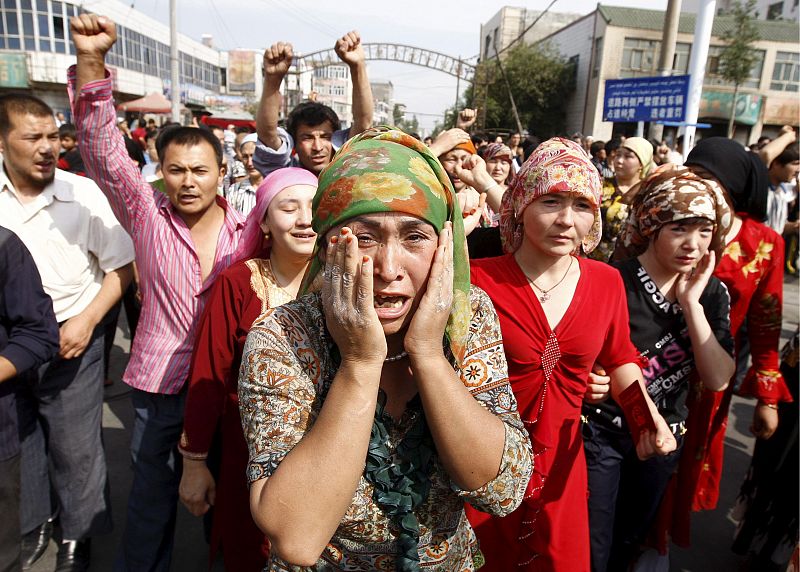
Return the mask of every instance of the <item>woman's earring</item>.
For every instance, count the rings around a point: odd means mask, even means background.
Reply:
[[[269,231],[268,231],[264,233],[264,239],[268,240],[270,239],[270,235]]]

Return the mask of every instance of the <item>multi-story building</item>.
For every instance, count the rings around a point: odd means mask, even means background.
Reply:
[[[393,124],[394,92],[394,87],[391,81],[374,81],[370,83],[373,97],[373,125]]]
[[[773,20],[787,20],[798,21],[800,17],[797,0],[757,0],[756,5],[756,17],[760,19]],[[717,0],[716,11],[717,15],[723,15],[729,12],[733,6],[734,0]],[[697,14],[702,0],[685,0],[682,4],[682,11]]]
[[[664,23],[664,11],[615,7],[600,5],[595,11],[574,21],[539,41],[549,41],[564,56],[577,64],[576,87],[572,93],[566,94],[567,116],[564,133],[579,131],[604,140],[616,133],[634,134],[636,123],[604,122],[602,118],[605,79],[658,76],[657,68]],[[750,73],[750,78],[740,86],[740,94],[737,99],[736,138],[744,143],[752,142],[762,134],[775,134],[783,124],[797,124],[800,113],[800,47],[796,22],[761,21],[757,22],[761,39],[753,47],[758,58]],[[724,135],[733,98],[734,87],[719,76],[719,55],[725,45],[719,37],[734,24],[730,16],[717,16],[714,21],[700,111],[699,121],[712,124],[711,128],[698,131],[698,136]],[[673,75],[686,74],[694,39],[695,14],[682,14],[672,66]],[[668,135],[675,134],[673,128],[667,130]]]
[[[83,10],[83,3],[79,0],[4,0],[0,6],[0,93],[11,91],[30,91],[43,99],[55,109],[69,114],[66,80],[67,67],[75,63],[74,48],[69,37],[69,19]],[[118,40],[108,55],[106,60],[113,77],[115,93],[119,101],[125,101],[153,92],[163,93],[169,89],[170,65],[169,27],[117,0],[95,0],[89,5],[92,12],[109,17],[117,23]],[[188,108],[202,108],[208,95],[218,94],[224,81],[219,51],[183,35],[178,36],[181,99]]]
[[[542,12],[525,8],[509,6],[504,6],[487,22],[481,26],[480,58],[484,60],[495,57],[495,43],[497,51],[501,52],[524,33],[522,41],[527,44],[532,44],[558,30],[582,16],[580,14],[548,12],[542,16]],[[529,30],[527,28],[539,19]]]
[[[349,68],[343,64],[332,64],[324,67],[318,67],[313,70],[312,77],[312,89],[317,95],[317,101],[331,107],[337,114],[343,125],[352,125],[352,86],[349,73]]]

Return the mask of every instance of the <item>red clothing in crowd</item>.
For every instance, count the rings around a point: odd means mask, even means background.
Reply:
[[[213,287],[198,329],[190,376],[180,448],[183,455],[190,458],[205,459],[217,432],[221,433],[221,455],[219,473],[216,479],[216,493],[211,538],[211,560],[222,547],[226,570],[261,572],[266,563],[268,552],[268,542],[252,520],[249,505],[249,490],[246,474],[248,452],[239,414],[238,376],[242,353],[247,335],[255,319],[271,305],[279,305],[293,299],[287,293],[275,287],[268,260],[255,259],[236,263],[220,274]]]
[[[727,286],[731,299],[730,321],[732,334],[739,350],[744,337],[740,329],[746,318],[747,332],[753,363],[738,393],[774,404],[792,399],[779,368],[779,347],[782,322],[783,269],[784,253],[783,238],[765,225],[741,214],[743,221],[739,234],[727,245],[714,274]],[[668,539],[665,533],[668,528],[673,540],[680,546],[690,545],[690,511],[715,509],[718,501],[728,412],[734,387],[734,382],[723,392],[712,392],[704,389],[701,382],[697,381],[687,401],[690,410],[675,496],[668,495],[661,512],[657,544],[662,553],[666,550]]]
[[[551,330],[539,301],[513,255],[471,261],[472,282],[490,295],[500,320],[511,383],[521,417],[531,437],[534,455],[534,472],[522,506],[506,518],[495,518],[467,507],[467,514],[478,536],[488,571],[535,570],[564,572],[589,570],[588,490],[580,414],[589,374],[596,361],[609,372],[626,363],[639,363],[639,354],[630,341],[627,305],[622,281],[617,269],[589,259],[579,259],[581,274],[571,304],[555,329]]]

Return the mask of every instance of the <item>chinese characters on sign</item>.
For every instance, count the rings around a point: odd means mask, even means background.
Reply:
[[[0,54],[0,87],[23,88],[29,87],[29,82],[26,54]]]
[[[682,76],[633,78],[616,80],[606,80],[604,97],[603,120],[614,122],[657,122],[662,121],[683,122],[688,95],[689,75]]]

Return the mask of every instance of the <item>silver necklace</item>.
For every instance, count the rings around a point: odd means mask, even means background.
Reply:
[[[391,362],[395,362],[400,360],[408,356],[408,354],[405,350],[393,356],[386,357],[383,361],[389,363]]]
[[[568,267],[565,273],[557,283],[546,290],[538,286],[532,279],[528,278],[529,282],[538,290],[542,293],[538,298],[542,303],[547,302],[550,298],[549,293],[563,282],[570,270],[575,257],[570,256],[570,262]]]

